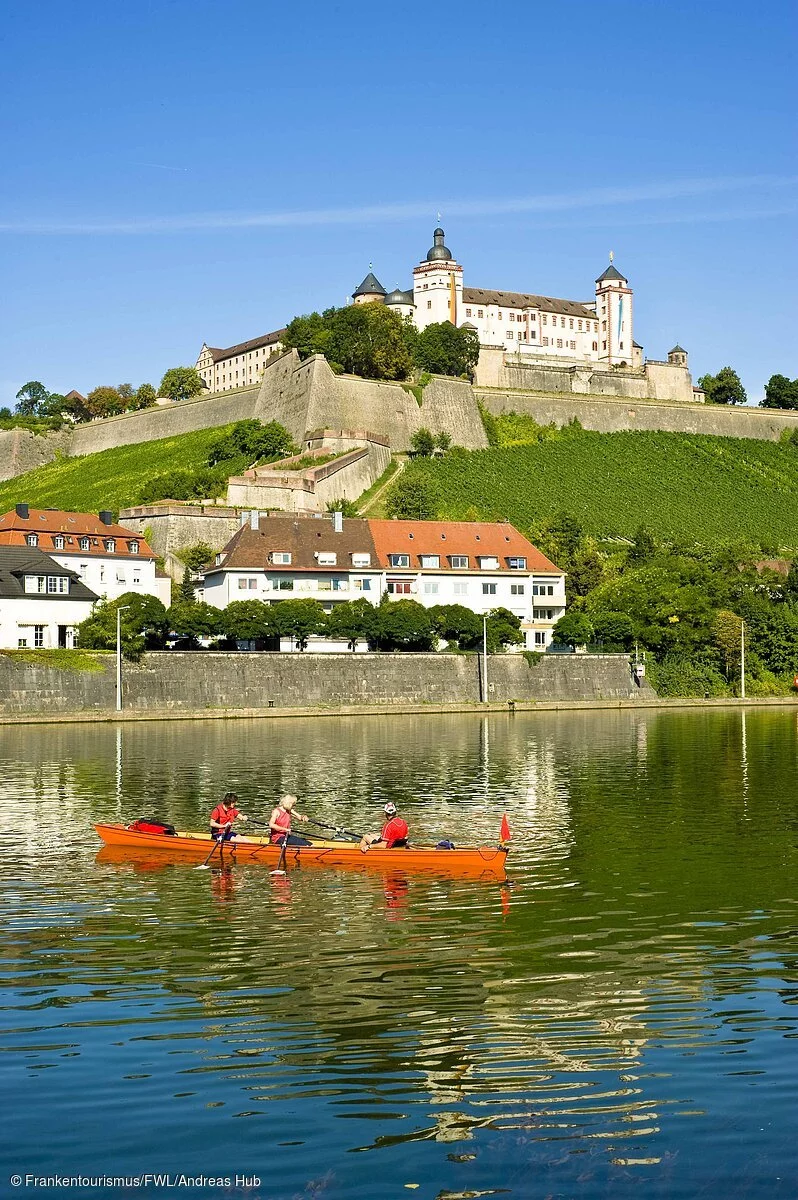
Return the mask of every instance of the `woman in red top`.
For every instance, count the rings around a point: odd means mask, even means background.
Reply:
[[[291,833],[292,816],[303,822],[307,820],[306,816],[294,811],[297,801],[297,797],[292,795],[284,795],[273,810],[269,819],[270,839],[273,844],[300,845],[310,845],[309,841],[305,838]]]
[[[231,826],[236,819],[247,821],[248,817],[237,809],[238,796],[233,793],[226,793],[222,800],[214,809],[210,817],[210,835],[220,840],[228,840],[236,835]]]
[[[384,848],[405,847],[407,843],[409,828],[406,822],[398,816],[396,806],[390,801],[385,804],[384,809],[387,819],[380,833],[365,834],[360,843],[360,849],[364,854],[373,847]]]

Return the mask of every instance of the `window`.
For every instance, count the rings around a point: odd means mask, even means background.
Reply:
[[[561,348],[563,347],[563,343],[562,339],[557,339],[557,348]]]
[[[533,596],[554,596],[554,586],[553,584],[533,582],[532,592]]]
[[[602,342],[602,346],[603,350],[606,350],[607,348],[607,344],[606,340]]]
[[[46,587],[45,578],[42,576],[25,576],[24,581],[24,589],[27,594],[34,594],[44,592]]]
[[[18,648],[27,648],[27,638],[18,638]]]
[[[366,553],[358,552],[352,554],[352,565],[356,567],[366,567],[370,566],[370,554]]]
[[[452,569],[467,569],[469,565],[469,561],[468,556],[460,555],[450,555],[450,565]]]
[[[565,319],[563,316],[560,320],[560,322],[561,328],[565,328]]]
[[[34,533],[30,533],[26,535],[26,544],[29,546],[34,547],[38,546],[38,535]]]
[[[352,583],[354,590],[363,591],[372,591],[372,582],[371,578],[353,578]]]
[[[500,320],[502,319],[502,312],[500,311],[498,311],[497,315],[497,319]]]
[[[496,595],[497,591],[497,584],[494,582],[482,582],[482,591],[483,595]]]
[[[256,590],[258,581],[256,577],[238,577],[238,590]]]
[[[514,570],[526,570],[527,561],[525,557],[519,556],[512,556],[507,558],[508,568]]]
[[[348,591],[348,581],[345,579],[332,579],[332,591]]]
[[[546,642],[546,635],[545,631],[535,631],[534,638],[536,646],[545,646]]]
[[[34,625],[34,647],[41,648],[44,646],[44,637],[45,625]]]
[[[515,316],[513,312],[509,312],[509,319],[510,323],[515,321]],[[519,319],[520,321],[520,316]]]
[[[294,580],[290,578],[282,578],[277,580],[273,583],[273,587],[277,590],[294,591]]]
[[[67,594],[69,589],[69,580],[65,577],[56,577],[48,576],[46,582],[46,589],[48,594]],[[44,589],[39,588],[40,591]]]
[[[387,590],[389,594],[396,594],[407,595],[411,593],[411,584],[409,580],[388,580],[387,585]]]
[[[582,329],[582,320],[579,320],[578,323],[578,330],[581,331]]]
[[[141,582],[141,578],[140,574],[136,571],[134,571],[132,582],[134,586],[140,586]]]
[[[542,314],[541,318],[541,322],[542,324],[546,324],[548,323],[548,319],[546,314]]]
[[[453,594],[456,596],[464,596],[468,594],[469,588],[468,582],[464,581],[455,581],[453,585]]]
[[[593,341],[592,346],[593,351],[598,351],[598,343],[595,341]]]
[[[511,595],[518,596],[525,594],[525,584],[513,583],[510,586],[510,591]]]
[[[513,339],[513,331],[507,331],[506,335],[506,339],[511,340]]]
[[[394,567],[409,567],[409,555],[401,553],[388,554],[390,566]]]
[[[478,309],[478,313],[477,314],[478,318],[482,318],[483,316],[483,309]]]
[[[543,337],[542,340],[542,345],[547,346],[549,345],[549,338],[547,337]]]
[[[129,543],[129,552],[132,554],[139,554],[139,542],[132,539]]]
[[[321,566],[331,566],[337,564],[337,553],[327,551],[318,553],[318,564]]]
[[[276,564],[289,565],[291,564],[291,552],[272,552],[271,556],[271,561]]]
[[[536,339],[536,332],[535,330],[531,330],[529,335],[530,339],[531,340]]]
[[[124,571],[120,570],[117,570],[116,579],[117,582],[122,584],[126,583],[126,579]]]
[[[574,321],[575,320],[571,319],[569,321],[569,328],[572,329],[574,328]]]
[[[439,583],[436,581],[425,580],[423,584],[423,592],[427,595],[437,595],[439,592]]]
[[[480,569],[488,569],[493,570],[498,569],[499,565],[498,559],[494,556],[479,556],[479,563]]]
[[[55,535],[53,538],[53,544],[55,549],[59,550],[63,550],[65,546],[65,538],[61,535]]]
[[[440,564],[440,555],[421,555],[420,559],[422,568],[430,569],[439,568]]]
[[[432,307],[432,302],[433,301],[429,300],[427,302],[427,308],[429,311]]]
[[[110,538],[105,540],[104,544],[106,551],[110,553],[114,553],[116,548],[116,544],[114,539]]]

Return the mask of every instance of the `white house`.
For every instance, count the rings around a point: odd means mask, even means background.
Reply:
[[[443,604],[460,604],[479,614],[504,606],[520,618],[526,648],[543,650],[551,643],[553,626],[565,612],[565,574],[508,523],[343,519],[339,514],[317,517],[251,515],[205,571],[201,599],[222,609],[235,600],[257,599],[273,605],[287,598],[314,598],[329,612],[335,604],[363,597],[376,605],[385,594],[391,599],[412,598],[427,607]]]
[[[157,596],[167,607],[171,599],[171,581],[157,566],[156,556],[142,536],[114,522],[112,513],[108,511],[92,514],[49,509],[34,509],[20,502],[16,508],[0,517],[0,546],[34,547],[49,555],[62,566],[74,572],[96,596],[113,600],[128,592]]]
[[[89,616],[98,597],[74,573],[37,548],[25,546],[0,545],[0,648],[72,648],[76,626]]]

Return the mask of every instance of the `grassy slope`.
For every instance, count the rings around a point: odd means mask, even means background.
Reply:
[[[584,431],[526,445],[514,445],[431,461],[416,461],[407,468],[406,479],[421,471],[435,480],[444,517],[461,520],[470,509],[486,519],[505,517],[521,529],[563,510],[577,516],[588,531],[603,535],[632,536],[641,523],[663,536],[692,538],[709,544],[724,539],[763,541],[789,548],[798,547],[798,447],[771,442],[658,432],[625,432],[605,434]]]
[[[53,507],[71,511],[97,511],[103,508],[114,510],[133,504],[141,488],[150,478],[172,470],[199,467],[204,463],[210,446],[228,431],[229,426],[199,431],[141,444],[120,447],[79,458],[63,458],[14,479],[0,483],[0,512],[6,511],[18,502],[27,502],[33,507]]]

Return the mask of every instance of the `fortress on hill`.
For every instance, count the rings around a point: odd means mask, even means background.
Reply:
[[[352,303],[381,303],[421,328],[444,321],[478,332],[481,352],[475,379],[477,386],[508,386],[538,391],[607,395],[686,402],[703,402],[703,393],[691,384],[686,351],[678,345],[668,352],[667,361],[644,362],[643,349],[633,338],[634,295],[628,281],[612,262],[595,281],[595,295],[588,300],[570,300],[541,295],[464,286],[464,270],[446,246],[444,230],[438,226],[426,256],[413,270],[412,288],[387,292],[371,270],[352,293]],[[259,383],[270,357],[281,350],[283,329],[223,349],[203,344],[195,366],[211,394]],[[602,378],[610,371],[615,378],[615,385]],[[555,368],[554,373],[540,375],[547,368]]]

